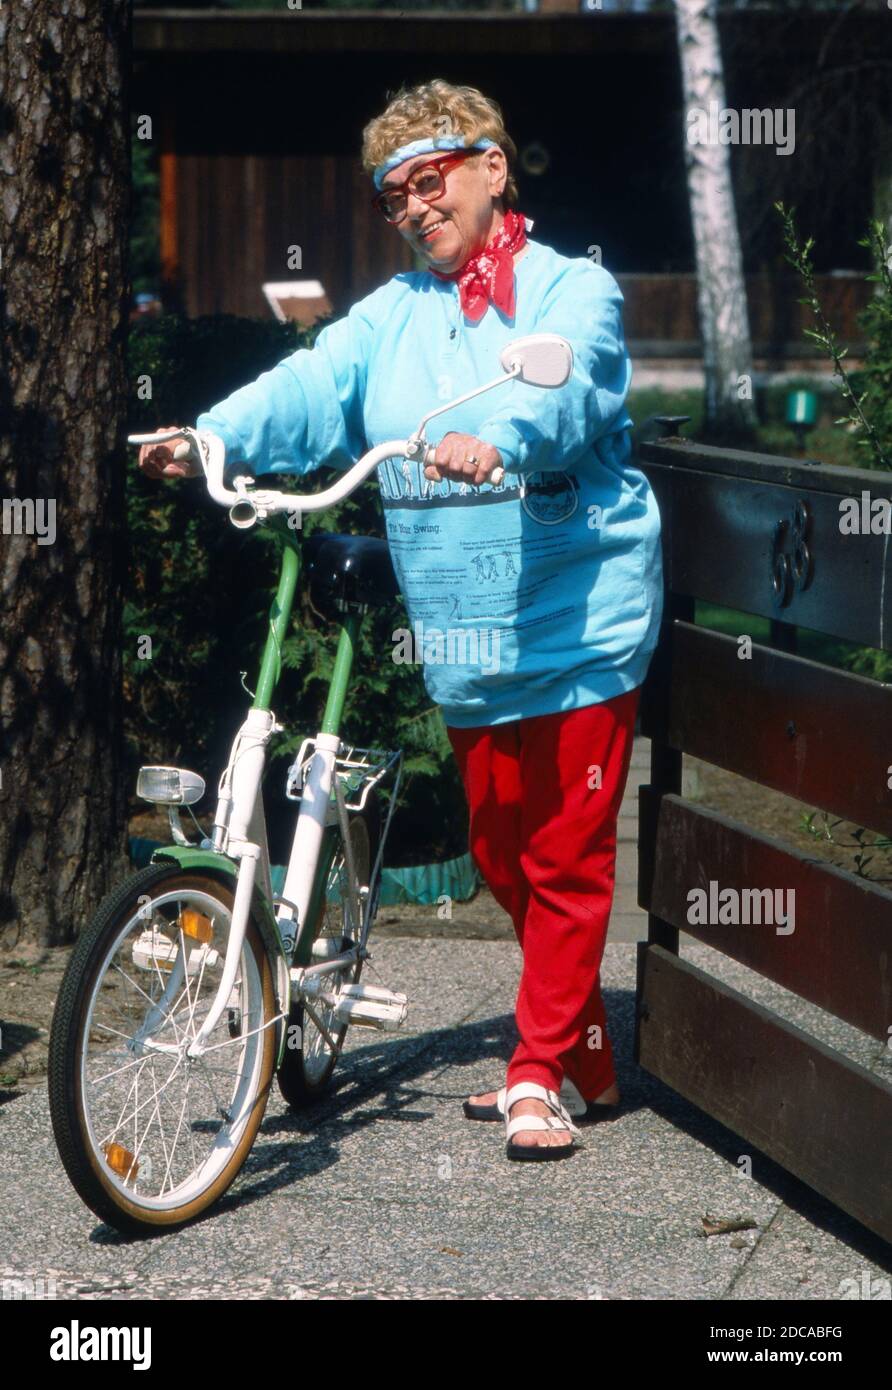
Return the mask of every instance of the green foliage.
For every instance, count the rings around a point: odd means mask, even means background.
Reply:
[[[239,672],[251,687],[256,677],[284,538],[274,530],[235,531],[198,480],[153,483],[131,466],[127,477],[130,563],[125,619],[125,688],[130,775],[140,762],[185,762],[214,778],[247,703]],[[405,772],[401,808],[394,815],[388,863],[430,862],[463,853],[467,847],[463,795],[441,716],[425,692],[420,670],[392,662],[393,630],[407,621],[400,603],[371,613],[364,623],[342,730],[346,740],[405,751]],[[223,316],[190,320],[168,315],[135,323],[131,336],[130,372],[134,398],[151,383],[151,399],[138,400],[130,419],[131,432],[145,432],[168,425],[193,423],[197,416],[301,346],[311,346],[319,329],[303,334],[295,326]],[[301,585],[289,635],[283,646],[283,672],[273,707],[286,732],[272,745],[267,785],[272,856],[282,856],[293,829],[294,808],[283,798],[286,758],[320,724],[338,631],[313,611]],[[318,529],[384,536],[383,519],[376,485],[368,483],[336,510],[305,520],[304,536]],[[151,659],[141,659],[140,639],[151,638]]]
[[[882,835],[876,835],[860,826],[852,826],[849,839],[842,839],[837,827],[849,824],[840,818],[831,818],[826,812],[814,810],[809,813],[800,812],[800,826],[816,840],[826,841],[839,847],[857,849],[858,853],[854,856],[855,874],[876,883],[892,883],[892,878],[879,876],[875,873],[868,873],[868,867],[875,857],[877,851],[888,851],[892,846],[892,839]],[[820,816],[820,824],[815,823]],[[867,838],[873,834],[873,839]]]
[[[817,328],[808,332],[833,361],[849,413],[835,422],[837,426],[845,426],[853,435],[862,455],[858,460],[860,467],[892,469],[892,277],[892,251],[882,221],[871,222],[867,236],[858,243],[871,250],[876,270],[866,278],[877,284],[879,290],[858,319],[868,339],[863,369],[848,372],[844,362],[848,350],[840,346],[816,296],[811,256],[814,243],[811,237],[800,243],[793,212],[778,202],[776,208],[782,218],[786,260],[800,273],[806,293],[800,301],[811,308]],[[872,648],[861,648],[845,661],[849,669],[881,681],[892,680],[892,654]]]
[[[860,315],[859,322],[866,335],[868,346],[863,368],[852,374],[856,388],[867,402],[877,439],[888,466],[892,467],[892,252],[882,222],[876,221],[871,224],[868,235],[859,242],[871,251],[875,268],[866,278],[878,286],[877,292]]]
[[[849,350],[840,345],[817,297],[812,260],[813,237],[801,242],[796,229],[794,213],[779,202],[775,206],[782,219],[786,259],[800,275],[805,291],[799,302],[810,308],[816,327],[805,331],[832,360],[849,413],[835,424],[846,426],[855,433],[858,445],[866,452],[861,462],[865,467],[892,468],[892,404],[889,397],[889,387],[892,380],[892,280],[889,267],[890,249],[882,222],[872,222],[868,236],[858,243],[872,250],[877,270],[867,278],[879,284],[880,290],[861,317],[861,323],[869,337],[864,371],[848,372],[844,360]]]

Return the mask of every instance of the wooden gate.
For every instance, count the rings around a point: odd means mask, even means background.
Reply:
[[[861,645],[892,652],[892,577],[889,573],[892,475],[702,446],[675,437],[641,446],[641,464],[659,500],[663,527],[665,607],[660,640],[642,695],[641,728],[652,741],[651,783],[641,788],[639,814],[639,903],[649,913],[649,938],[639,946],[635,1056],[640,1065],[888,1241],[892,1241],[892,1084],[678,956],[679,929],[887,1045],[892,1037],[892,891],[688,800],[680,794],[683,752],[884,835],[892,834],[892,686],[797,654],[797,629],[809,629]],[[795,929],[755,924],[692,923],[692,890],[710,890],[741,904],[763,888],[795,890]],[[738,638],[695,625],[695,599],[739,610],[741,637],[752,614],[771,620],[770,637],[748,649]],[[862,530],[844,535],[840,516],[857,512]]]

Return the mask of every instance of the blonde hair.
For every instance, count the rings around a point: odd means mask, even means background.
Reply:
[[[480,138],[490,139],[502,149],[508,162],[508,176],[502,196],[507,207],[517,203],[518,190],[513,171],[517,155],[516,145],[506,131],[500,105],[473,87],[453,85],[441,79],[434,79],[409,89],[403,87],[397,93],[387,93],[388,104],[383,113],[369,122],[363,130],[362,157],[363,169],[370,175],[391,153],[414,140],[428,136],[463,135],[466,145],[472,145]]]

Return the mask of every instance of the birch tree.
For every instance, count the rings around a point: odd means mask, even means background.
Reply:
[[[713,0],[675,0],[676,24],[684,100],[685,144],[689,199],[695,247],[699,313],[705,374],[705,416],[707,429],[714,434],[746,433],[756,424],[752,397],[752,352],[741,250],[732,185],[729,146],[718,141],[694,142],[693,138],[703,129],[701,114],[725,110],[725,89],[719,33]]]

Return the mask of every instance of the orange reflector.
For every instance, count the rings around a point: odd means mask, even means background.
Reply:
[[[213,925],[210,919],[194,910],[187,909],[182,912],[179,923],[185,935],[197,940],[202,944],[209,944],[213,937]]]
[[[133,1154],[117,1143],[110,1142],[102,1146],[108,1164],[112,1170],[119,1176],[126,1179],[135,1179],[140,1167]]]

